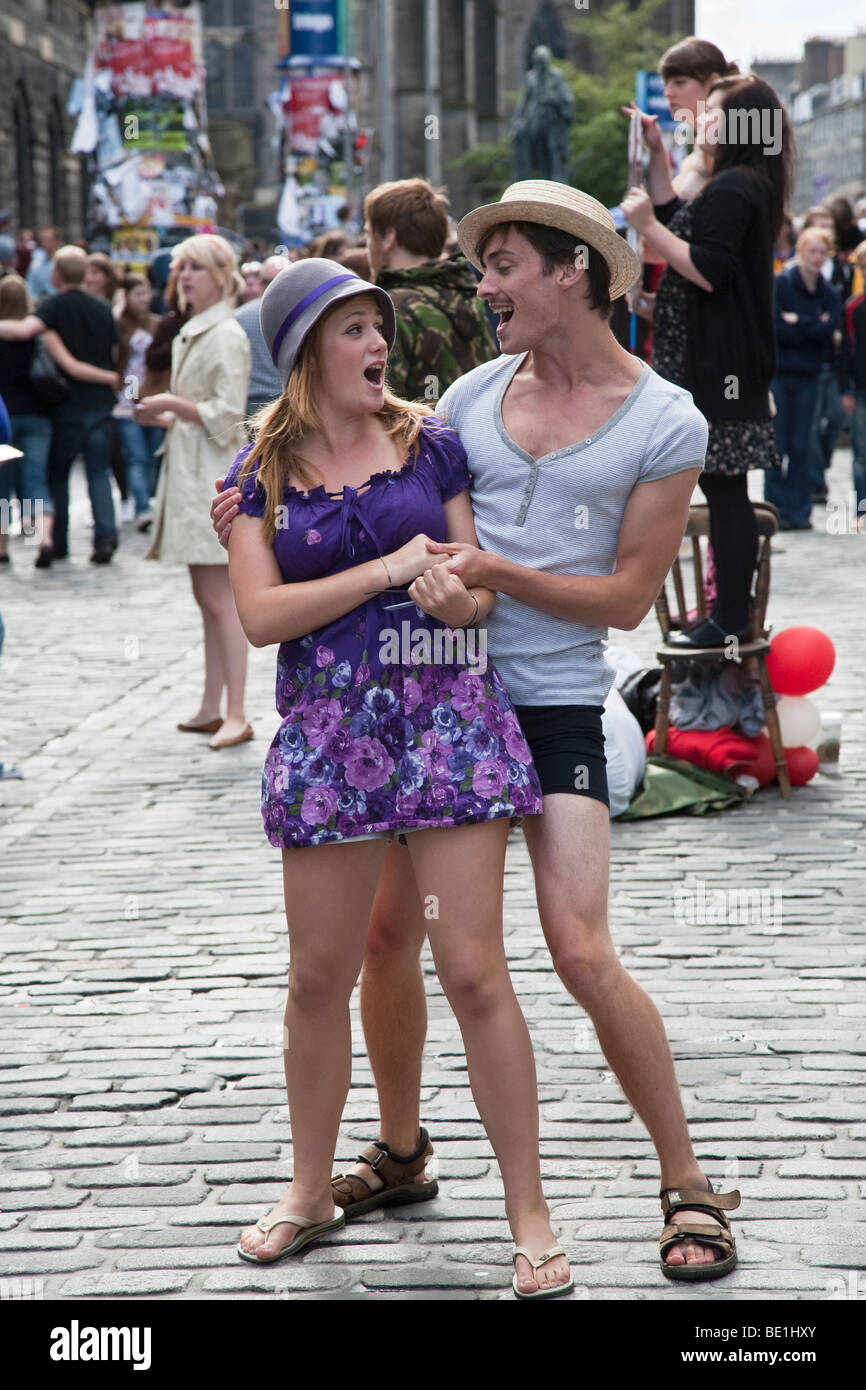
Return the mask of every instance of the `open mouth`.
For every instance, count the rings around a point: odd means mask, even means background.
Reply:
[[[492,310],[497,313],[499,317],[498,329],[501,330],[504,325],[510,321],[514,314],[514,310],[513,306],[507,305],[491,305]]]
[[[370,383],[376,387],[381,387],[384,382],[384,378],[385,366],[381,362],[380,364],[375,364],[365,369],[364,376]]]

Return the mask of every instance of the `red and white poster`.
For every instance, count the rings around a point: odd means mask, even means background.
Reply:
[[[292,77],[290,95],[285,108],[290,125],[290,149],[296,153],[316,154],[322,121],[327,115],[332,114],[329,94],[334,78],[327,76]]]
[[[96,52],[96,67],[112,73],[112,90],[115,97],[140,97],[166,95],[191,99],[200,92],[204,81],[204,72],[201,60],[201,26],[197,5],[183,11],[159,11],[134,5],[122,8],[137,11],[135,21],[120,34],[118,18],[100,27]]]

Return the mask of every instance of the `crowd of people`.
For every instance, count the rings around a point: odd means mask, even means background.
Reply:
[[[200,704],[177,727],[222,750],[254,737],[244,709],[247,645],[276,645],[279,725],[265,760],[261,805],[268,840],[282,851],[291,958],[285,1063],[294,1152],[294,1182],[273,1211],[242,1235],[237,1254],[260,1264],[287,1256],[374,1207],[436,1196],[418,1098],[427,1019],[419,957],[425,936],[464,1037],[472,1090],[503,1176],[519,1298],[559,1297],[574,1286],[567,1258],[551,1227],[540,1175],[537,1089],[530,1040],[508,973],[502,938],[502,886],[508,825],[521,816],[535,874],[539,915],[557,975],[594,1022],[605,1056],[658,1151],[662,1180],[661,1270],[669,1279],[720,1278],[738,1259],[727,1219],[740,1194],[715,1192],[693,1152],[663,1025],[654,1004],[620,965],[606,923],[613,736],[605,720],[614,677],[602,648],[609,627],[636,628],[649,609],[678,550],[696,484],[709,503],[716,590],[711,612],[668,638],[686,652],[752,636],[749,600],[758,538],[746,480],[758,468],[785,530],[807,529],[844,415],[852,415],[855,489],[866,503],[866,240],[850,203],[836,198],[794,223],[789,214],[793,152],[789,121],[773,88],[694,37],[667,51],[659,65],[672,109],[694,115],[695,149],[674,179],[655,119],[641,114],[649,178],[623,198],[623,216],[640,235],[640,259],[592,194],[541,179],[518,183],[453,226],[445,197],[420,178],[382,185],[365,198],[363,231],[330,233],[306,247],[239,263],[223,237],[196,234],[172,249],[167,276],[120,275],[107,257],[44,233],[28,267],[11,241],[0,287],[0,387],[18,457],[0,467],[5,492],[42,506],[41,569],[69,555],[68,478],[75,457],[83,456],[93,510],[93,563],[109,564],[119,543],[111,474],[128,497],[121,519],[149,532],[149,559],[187,565],[203,625],[205,670]],[[364,1028],[381,1105],[382,1129],[349,1175],[330,1176],[351,1070],[349,999],[360,972]],[[622,308],[627,292],[648,326],[641,358],[623,339]],[[461,660],[453,637],[484,625],[485,663]],[[773,147],[748,138],[749,111],[779,129]],[[409,650],[396,631],[410,618]]]

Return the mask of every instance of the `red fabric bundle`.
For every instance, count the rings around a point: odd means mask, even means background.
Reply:
[[[767,733],[751,738],[725,727],[711,731],[681,731],[672,726],[668,730],[666,750],[669,754],[733,779],[742,773],[753,776],[762,788],[776,780],[775,760]],[[807,747],[784,749],[792,786],[805,785],[818,771],[819,760],[816,752]],[[647,751],[653,752],[655,735],[653,729],[646,734]]]
[[[761,786],[767,785],[775,779],[776,769],[768,737],[764,733],[755,738],[749,738],[725,726],[716,730],[694,731],[681,731],[672,726],[668,730],[666,750],[670,755],[733,778],[742,773],[747,773],[757,779]],[[647,751],[652,753],[655,735],[652,729],[646,736]]]

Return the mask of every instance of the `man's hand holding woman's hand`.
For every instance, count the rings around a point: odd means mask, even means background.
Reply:
[[[475,545],[459,542],[440,542],[427,541],[429,551],[445,558],[447,572],[457,576],[467,589],[478,587],[497,588],[496,584],[492,582],[489,566],[492,558],[489,552],[484,551]]]

